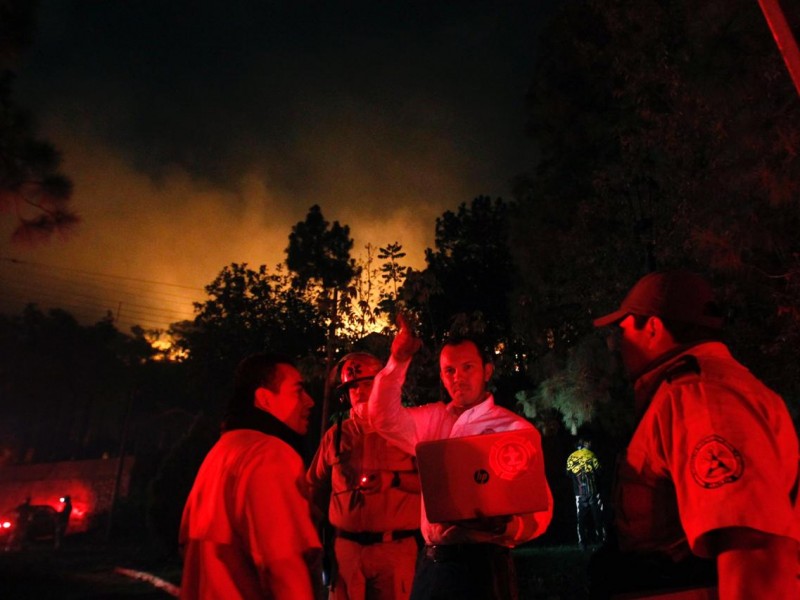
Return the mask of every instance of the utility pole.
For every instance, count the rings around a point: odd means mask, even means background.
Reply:
[[[759,4],[785,63],[799,96],[800,94],[800,50],[785,17],[778,0],[759,0]]]

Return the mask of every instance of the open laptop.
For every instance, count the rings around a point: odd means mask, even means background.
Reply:
[[[546,510],[548,501],[543,458],[538,441],[539,433],[533,428],[505,432],[421,442],[416,447],[417,462],[426,514],[429,522],[447,522],[476,518],[534,512]]]

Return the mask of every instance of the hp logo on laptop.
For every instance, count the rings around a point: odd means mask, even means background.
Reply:
[[[488,471],[480,469],[475,471],[473,477],[476,483],[481,484],[486,484],[489,480],[490,477]]]

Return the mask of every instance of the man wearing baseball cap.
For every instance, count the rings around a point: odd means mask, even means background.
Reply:
[[[716,584],[719,599],[798,598],[797,580],[800,521],[798,510],[798,437],[784,401],[733,358],[720,339],[724,319],[709,284],[699,275],[686,271],[667,271],[648,274],[634,285],[618,309],[594,321],[595,326],[616,328],[612,341],[634,386],[637,427],[618,465],[615,486],[615,541],[595,555],[592,569],[594,598],[642,590],[708,586],[709,599]]]

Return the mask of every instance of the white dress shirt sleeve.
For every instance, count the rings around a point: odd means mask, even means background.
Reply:
[[[415,455],[415,447],[418,440],[416,421],[411,410],[403,406],[401,402],[401,394],[406,375],[411,359],[402,362],[390,357],[386,365],[375,378],[368,405],[368,412],[371,425],[379,434],[393,444],[410,454]]]

